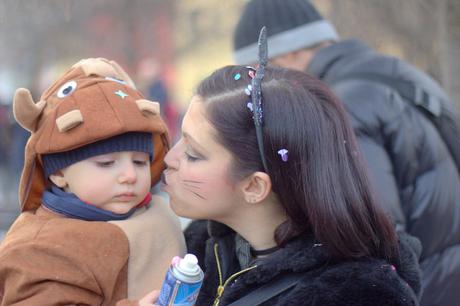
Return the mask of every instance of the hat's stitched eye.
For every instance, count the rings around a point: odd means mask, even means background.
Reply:
[[[77,87],[77,83],[74,81],[71,81],[67,82],[58,89],[57,95],[59,98],[63,98],[71,94]]]

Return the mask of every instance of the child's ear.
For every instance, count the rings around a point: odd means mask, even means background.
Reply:
[[[262,201],[270,194],[272,186],[270,177],[266,173],[262,172],[255,172],[248,177],[243,180],[242,183],[241,189],[243,193],[244,198],[247,203],[258,203]]]
[[[54,183],[57,187],[63,188],[67,186],[67,183],[65,178],[62,172],[61,171],[57,171],[57,172],[49,176],[49,178],[53,184]]]

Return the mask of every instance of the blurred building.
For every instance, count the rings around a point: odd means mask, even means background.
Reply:
[[[232,44],[232,32],[244,4],[246,0],[217,1],[209,0],[176,0],[175,9],[175,17],[174,30],[176,49],[176,62],[175,60],[176,74],[175,92],[178,101],[181,101],[184,108],[188,103],[193,93],[194,88],[198,81],[209,75],[212,71],[219,67],[233,63],[231,52]]]

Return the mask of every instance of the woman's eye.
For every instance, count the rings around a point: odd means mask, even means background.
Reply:
[[[97,161],[96,164],[101,167],[109,167],[114,164],[114,161]]]
[[[59,98],[63,98],[68,96],[73,92],[74,92],[77,87],[77,83],[74,81],[71,81],[67,82],[58,89],[57,95]]]
[[[189,154],[190,153],[185,152],[185,157],[186,155],[187,160],[193,162],[199,160],[199,157],[194,156]]]

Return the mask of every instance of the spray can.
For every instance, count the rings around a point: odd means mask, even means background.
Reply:
[[[172,263],[166,274],[160,293],[159,298],[157,302],[159,306],[192,306],[195,304],[203,279],[203,272],[199,266],[196,256],[192,254],[186,254],[183,259],[177,257],[173,258]]]

